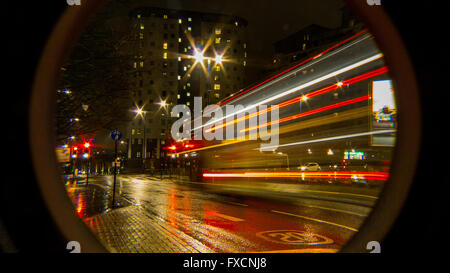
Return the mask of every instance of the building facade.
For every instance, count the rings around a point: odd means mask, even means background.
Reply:
[[[160,168],[165,155],[164,147],[170,142],[170,131],[171,125],[177,118],[171,116],[170,110],[174,105],[183,104],[190,108],[192,113],[194,97],[203,97],[203,107],[217,102],[243,87],[245,70],[247,63],[247,45],[245,39],[247,22],[242,18],[226,15],[146,7],[133,9],[129,14],[132,37],[129,48],[131,58],[130,63],[131,78],[130,91],[130,123],[127,129],[128,143],[128,160],[130,166],[145,166],[145,168]]]

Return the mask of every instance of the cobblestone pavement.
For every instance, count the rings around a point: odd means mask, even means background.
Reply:
[[[69,196],[73,202],[77,213],[105,247],[112,252],[125,253],[208,253],[213,251],[196,240],[172,227],[168,223],[151,214],[140,206],[132,204],[123,199],[118,201],[122,207],[113,209],[109,209],[107,205],[107,200],[110,200],[108,192],[100,186],[91,184],[87,187],[83,185],[68,185],[67,189]]]

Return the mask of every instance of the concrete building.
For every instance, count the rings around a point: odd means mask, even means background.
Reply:
[[[165,150],[162,148],[170,142],[170,129],[172,122],[177,119],[171,117],[170,109],[176,104],[183,104],[193,109],[194,96],[201,96],[203,100],[203,107],[208,104],[213,104],[243,87],[247,53],[247,45],[245,39],[245,34],[247,22],[242,18],[226,15],[147,7],[133,9],[129,14],[132,34],[132,40],[129,47],[131,53],[130,64],[131,75],[130,96],[130,116],[131,120],[125,134],[128,142],[128,163],[129,167],[161,168],[165,157]]]
[[[296,64],[332,46],[336,43],[361,31],[364,27],[364,25],[356,19],[347,6],[341,7],[341,26],[337,28],[332,29],[314,24],[309,25],[290,35],[274,43],[275,53],[272,62],[272,66],[269,73],[274,73]]]

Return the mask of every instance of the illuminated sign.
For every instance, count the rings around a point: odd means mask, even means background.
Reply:
[[[396,127],[397,111],[395,100],[394,91],[391,80],[380,80],[372,82],[372,114],[371,131],[377,131],[395,128]],[[395,133],[389,133],[385,134],[376,134],[371,137],[371,144],[375,146],[393,146],[395,143]]]
[[[344,154],[344,159],[351,160],[363,160],[365,155],[365,153],[364,152],[350,151],[345,151]]]

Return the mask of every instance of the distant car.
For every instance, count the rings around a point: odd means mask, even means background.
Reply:
[[[304,165],[299,166],[298,169],[302,170],[303,171],[319,171],[321,169],[318,163],[310,162],[311,163],[307,163]]]

